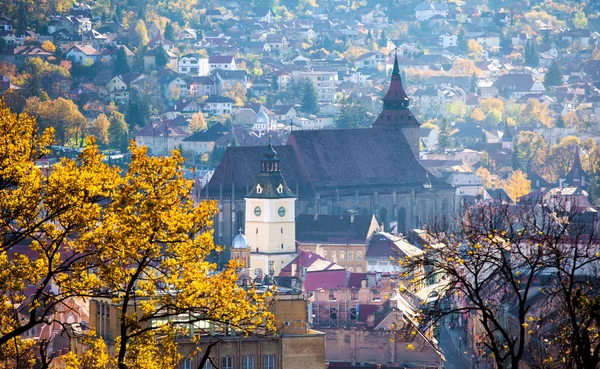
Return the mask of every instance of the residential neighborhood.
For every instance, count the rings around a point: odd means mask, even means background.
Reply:
[[[33,117],[40,134],[30,141],[48,148],[21,149],[52,189],[52,174],[96,163],[107,168],[80,172],[72,190],[97,202],[84,208],[118,213],[78,228],[61,214],[44,211],[62,196],[24,194],[41,208],[18,217],[19,206],[3,203],[5,251],[0,251],[0,263],[14,266],[40,256],[42,241],[62,229],[72,232],[55,243],[67,249],[48,254],[51,261],[87,254],[74,240],[94,241],[94,260],[48,277],[37,296],[31,280],[2,291],[16,318],[11,324],[0,321],[0,363],[0,367],[87,368],[86,356],[106,351],[107,357],[129,349],[120,341],[157,343],[151,362],[162,368],[201,369],[377,368],[477,369],[508,368],[598,368],[598,307],[600,172],[600,1],[486,1],[196,0],[62,0],[39,2],[15,0],[0,5],[0,110],[20,121]],[[119,228],[119,222],[140,217],[138,228],[150,227],[152,250],[160,252],[136,275],[143,279],[129,283],[138,300],[125,298],[122,285],[101,286],[94,281],[112,276],[101,268],[125,254],[102,248],[116,243],[109,230],[93,228],[107,221],[115,233],[138,234],[136,228]],[[247,308],[242,322],[224,312],[213,316],[210,308],[221,305],[207,297],[197,298],[201,306],[186,306],[197,297],[178,295],[189,288],[177,282],[193,275],[210,279],[227,290],[230,308]],[[93,293],[72,293],[46,312],[47,320],[34,320],[41,296],[55,296],[80,288],[66,283],[72,275],[96,289]],[[0,167],[0,192],[14,195],[27,181],[10,177],[31,171]],[[168,182],[131,192],[132,205],[110,192],[133,188],[138,178],[168,175]],[[30,361],[22,365],[6,347],[16,337],[29,339]],[[166,254],[186,233],[199,255]],[[105,367],[134,368],[142,361],[120,354]],[[51,227],[25,232],[42,213]],[[116,171],[102,185],[94,182],[108,167]],[[158,282],[161,266],[180,274]],[[161,201],[169,201],[156,215],[141,216]],[[196,265],[194,273],[175,268],[182,263]],[[564,247],[586,247],[582,255]],[[52,128],[52,143],[41,134]],[[15,271],[1,281],[21,278]],[[129,260],[123,270],[142,264]],[[159,289],[142,290],[155,281]],[[23,292],[10,298],[10,288]],[[153,294],[162,297],[150,307]],[[74,186],[90,182],[88,190]],[[145,255],[135,250],[131,260]]]

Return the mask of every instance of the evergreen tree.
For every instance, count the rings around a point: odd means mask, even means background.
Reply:
[[[450,147],[451,141],[451,128],[446,119],[445,119],[441,121],[440,132],[438,143],[440,148],[445,149],[449,148]]]
[[[555,127],[558,128],[565,128],[565,123],[563,118],[562,115],[559,114],[555,122]]]
[[[369,127],[372,123],[373,117],[363,105],[356,103],[349,97],[342,101],[342,103],[335,121],[335,126],[342,129],[355,128],[364,128]]]
[[[148,99],[145,99],[139,96],[139,93],[133,88],[130,92],[130,96],[126,111],[126,121],[128,122],[130,130],[132,130],[137,127],[140,128],[145,126],[150,120],[151,115],[151,111]]]
[[[318,93],[316,88],[312,80],[307,79],[302,83],[301,104],[301,110],[306,113],[311,114],[316,114],[320,111],[320,107],[318,103]]]
[[[162,44],[160,44],[156,49],[157,53],[156,60],[156,65],[158,69],[162,69],[163,68],[168,64],[169,60],[169,56],[164,48]]]
[[[465,52],[469,51],[468,50],[468,41],[466,31],[462,28],[461,28],[457,36],[457,45],[459,49]]]
[[[530,67],[535,68],[539,67],[539,54],[537,48],[537,46],[535,40],[531,39],[532,40],[528,40],[525,46],[524,54],[525,64]]]
[[[116,52],[116,55],[114,65],[114,71],[115,75],[118,75],[129,72],[129,66],[127,58],[124,47],[119,47]]]
[[[546,87],[555,86],[561,86],[563,82],[562,77],[562,71],[560,66],[555,59],[553,60],[549,67],[544,79],[544,83]]]
[[[164,38],[168,40],[173,40],[175,39],[174,28],[171,22],[168,22],[165,27],[164,34]]]
[[[474,72],[471,77],[470,82],[470,86],[471,92],[476,93],[477,89],[477,85],[478,79],[477,74]]]
[[[110,123],[108,130],[109,139],[111,146],[120,150],[124,152],[127,150],[128,142],[128,129],[123,114],[117,111],[113,111],[110,115],[109,119]]]
[[[386,37],[385,31],[382,30],[381,32],[381,36],[378,42],[378,45],[382,48],[386,47],[388,42],[387,35]]]

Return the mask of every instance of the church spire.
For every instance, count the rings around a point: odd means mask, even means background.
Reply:
[[[579,152],[580,150],[578,146],[575,149],[574,158],[572,166],[570,170],[562,181],[564,185],[575,187],[585,187],[589,179],[588,175],[583,169],[581,163],[580,154]]]
[[[394,65],[388,90],[383,100],[383,110],[373,124],[374,127],[399,128],[411,126],[419,126],[419,124],[412,114],[409,109],[409,104],[410,100],[405,91],[402,82],[397,55],[394,56]]]

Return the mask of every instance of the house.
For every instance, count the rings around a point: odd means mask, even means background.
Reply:
[[[167,156],[171,155],[172,151],[179,148],[183,139],[188,136],[187,132],[182,128],[176,125],[175,126],[171,120],[164,120],[156,122],[149,123],[135,134],[136,145],[148,147],[148,155],[161,156]]]
[[[440,135],[438,130],[433,128],[424,128],[420,127],[420,140],[423,145],[426,149],[433,149],[437,148],[439,141],[439,135]]]
[[[174,99],[176,100],[189,94],[189,90],[187,82],[180,76],[176,74],[173,74],[160,78],[158,82],[161,86],[163,90],[163,96],[168,99]]]
[[[299,116],[297,109],[293,105],[289,104],[285,105],[279,104],[281,105],[276,105],[269,109],[274,113],[273,119],[278,122],[289,124],[290,123]]]
[[[496,34],[492,33],[484,33],[478,36],[477,35],[476,41],[480,44],[485,48],[498,47],[500,47],[500,36]]]
[[[369,240],[365,258],[367,262],[367,272],[398,273],[402,271],[402,267],[396,262],[399,258],[419,256],[423,252],[402,237],[385,232],[378,232]]]
[[[99,60],[102,54],[98,50],[91,46],[81,46],[75,45],[65,54],[66,58],[70,60],[75,64],[82,65],[90,65]]]
[[[135,55],[127,46],[123,45],[119,45],[111,49],[104,49],[102,52],[102,61],[116,61],[119,50],[123,50],[128,66],[132,66],[134,61]]]
[[[416,19],[420,22],[428,21],[431,17],[438,16],[447,17],[449,9],[448,6],[445,2],[441,2],[431,3],[424,2],[419,4],[415,7],[415,15]]]
[[[195,101],[191,99],[187,98],[181,98],[170,107],[166,113],[166,117],[169,119],[174,119],[178,117],[182,116],[187,119],[191,119],[193,115],[201,111],[201,105]]]
[[[117,75],[110,80],[105,86],[107,93],[107,99],[112,102],[119,104],[123,104],[129,102],[129,93],[128,86],[124,79],[121,75]]]
[[[181,57],[178,62],[178,72],[181,74],[195,76],[206,76],[210,74],[209,61],[207,58],[202,58],[198,55],[194,54],[188,54]]]
[[[287,50],[289,46],[289,41],[286,35],[274,33],[269,33],[264,37],[264,41],[270,46],[271,51],[275,51],[279,52]],[[261,38],[258,39],[261,41]]]
[[[246,70],[217,70],[215,73],[215,80],[217,87],[217,93],[221,95],[229,91],[238,84],[241,84],[245,91],[248,89],[248,76]]]
[[[388,16],[381,9],[378,8],[374,9],[369,9],[365,11],[360,14],[360,22],[364,24],[371,25],[375,26],[377,28],[381,28],[385,27],[388,23]]]
[[[10,18],[4,15],[3,15],[1,16],[0,17],[0,30],[7,31],[12,31],[13,29],[13,20]]]
[[[209,67],[211,73],[217,70],[237,70],[237,67],[234,56],[228,55],[214,55],[209,57]]]
[[[206,76],[197,76],[199,77],[194,77],[191,81],[189,85],[189,90],[190,96],[195,97],[212,96],[217,94],[217,87],[215,82],[213,78]]]
[[[255,7],[252,11],[254,19],[260,22],[263,22],[268,24],[272,23],[275,17],[275,15],[271,9],[272,8],[262,7]]]
[[[527,94],[544,93],[546,90],[542,82],[535,80],[531,74],[506,74],[498,77],[498,79],[493,83],[493,87],[497,90],[500,95],[514,99],[518,99]]]
[[[571,45],[576,43],[584,47],[591,47],[597,44],[598,38],[598,32],[592,32],[588,29],[570,29],[563,32],[561,36],[562,40],[567,42]]]
[[[227,97],[221,96],[209,96],[205,102],[207,106],[209,112],[214,115],[231,114],[233,106],[236,102],[234,100]]]
[[[61,30],[65,30],[73,35],[77,34],[81,34],[90,31],[92,28],[92,23],[89,18],[71,15],[68,15],[56,20],[51,20],[48,24],[47,29],[49,34],[51,35]]]
[[[361,55],[354,61],[354,66],[356,69],[363,68],[371,68],[384,67],[388,59],[386,55],[382,53],[376,52],[368,52]]]
[[[438,38],[438,46],[445,48],[455,47],[457,46],[458,36],[453,34],[446,33],[441,35]]]
[[[201,156],[206,153],[211,153],[215,146],[215,141],[228,132],[227,128],[222,123],[217,123],[210,127],[195,133],[188,137],[184,138],[181,144],[182,150],[185,157],[191,156],[196,157]]]
[[[24,61],[30,58],[39,58],[45,60],[54,55],[38,47],[30,46],[14,46],[16,47],[11,47],[4,50],[0,51],[0,62],[8,62],[13,64],[18,67],[20,67],[23,65]]]

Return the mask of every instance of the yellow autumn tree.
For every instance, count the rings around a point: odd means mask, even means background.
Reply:
[[[225,97],[226,96],[234,100],[236,106],[243,106],[246,99],[246,90],[243,85],[242,83],[238,82],[232,86],[230,90],[225,93]]]
[[[468,50],[468,54],[469,58],[476,61],[480,61],[483,55],[483,49],[482,45],[478,43],[475,39],[469,39],[467,44]]]
[[[531,181],[527,179],[527,175],[519,170],[515,170],[507,181],[502,181],[501,186],[507,193],[510,197],[516,201],[519,197],[523,196],[529,193],[531,189]]]
[[[189,126],[189,131],[192,133],[198,132],[203,130],[207,128],[207,123],[202,112],[198,112],[193,115],[190,121]]]
[[[56,51],[56,47],[51,41],[47,40],[43,42],[41,46],[43,50],[44,50],[50,53],[54,53]]]
[[[236,264],[216,273],[216,266],[206,260],[210,253],[220,249],[212,241],[212,227],[217,208],[214,202],[196,203],[189,197],[193,182],[184,178],[182,159],[176,150],[171,157],[147,157],[145,149],[131,144],[131,162],[126,172],[106,164],[93,139],[88,139],[86,147],[76,159],[64,159],[49,171],[36,167],[35,160],[46,154],[53,139],[52,127],[39,136],[35,120],[25,114],[18,116],[0,104],[0,131],[4,139],[0,144],[0,200],[2,206],[1,224],[0,275],[0,368],[26,367],[22,360],[34,360],[32,344],[41,345],[45,342],[29,340],[25,333],[35,328],[39,330],[58,319],[55,312],[68,307],[67,301],[102,298],[110,303],[114,328],[113,340],[109,342],[98,341],[91,336],[84,339],[91,353],[70,353],[66,361],[69,368],[177,368],[182,358],[177,349],[177,337],[193,324],[211,321],[212,329],[233,331],[243,334],[274,329],[272,317],[264,301],[270,296],[237,286]],[[193,339],[198,342],[203,331],[200,324]]]
[[[485,115],[481,109],[477,108],[475,108],[471,113],[470,118],[477,122],[480,122],[484,120],[486,116]]]

